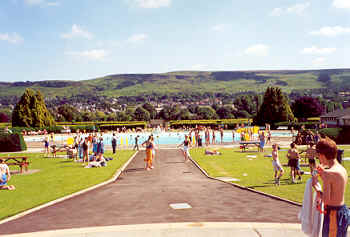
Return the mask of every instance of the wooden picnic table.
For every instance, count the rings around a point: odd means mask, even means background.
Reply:
[[[253,145],[259,147],[260,143],[259,141],[244,141],[240,142],[240,148],[242,152],[246,151],[246,149],[247,149],[249,145]]]
[[[20,173],[23,173],[23,168],[25,168],[25,171],[28,171],[28,166],[30,162],[29,162],[27,157],[23,156],[17,156],[15,157],[0,157],[0,158],[4,160],[5,163],[9,166],[16,165],[20,167]]]

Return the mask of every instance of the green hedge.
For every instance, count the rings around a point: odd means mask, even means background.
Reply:
[[[23,151],[27,149],[27,147],[22,135],[20,134],[6,134],[2,133],[1,135],[0,133],[0,152],[12,152]]]
[[[324,135],[327,136],[335,141],[336,141],[337,144],[350,144],[350,127],[344,127],[342,128],[324,128],[319,130],[319,133]]]

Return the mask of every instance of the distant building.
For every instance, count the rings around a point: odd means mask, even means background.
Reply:
[[[340,109],[333,112],[328,113],[321,116],[320,117],[321,123],[323,123],[327,125],[327,127],[335,127],[346,126],[350,126],[350,108],[345,108],[347,109]]]

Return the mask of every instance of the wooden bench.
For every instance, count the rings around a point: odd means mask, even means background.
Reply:
[[[2,159],[3,159],[8,166],[19,166],[20,170],[20,173],[23,173],[23,169],[24,167],[25,171],[28,171],[28,167],[30,163],[30,162],[26,160],[29,158],[25,157],[0,157]]]
[[[249,145],[253,145],[259,147],[260,143],[261,142],[255,141],[247,141],[245,142],[240,142],[240,146],[241,152],[245,152]]]

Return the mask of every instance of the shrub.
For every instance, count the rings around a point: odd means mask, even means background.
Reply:
[[[0,134],[0,152],[10,152],[23,151],[27,149],[27,147],[23,137],[21,134],[6,134],[2,133],[4,134]]]

